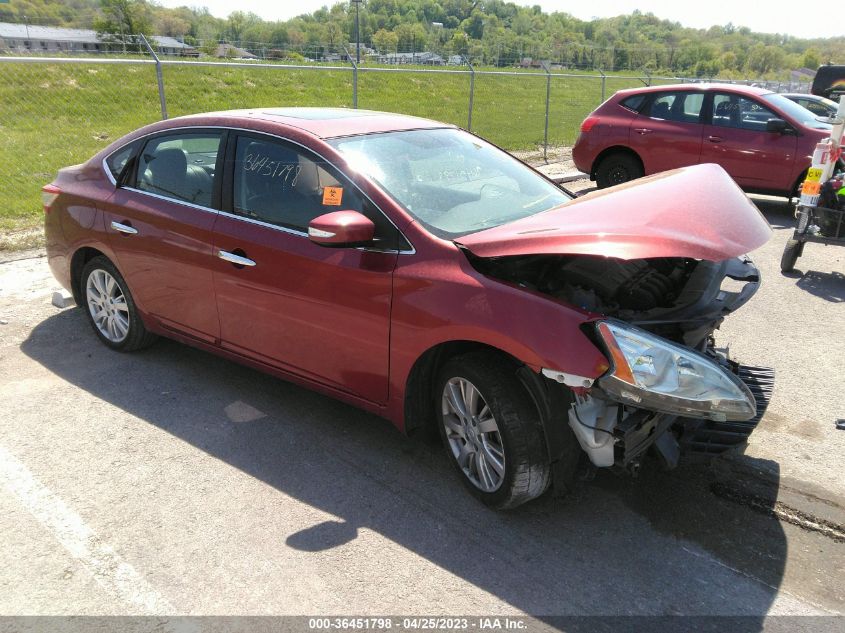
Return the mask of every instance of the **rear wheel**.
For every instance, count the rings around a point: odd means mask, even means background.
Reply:
[[[798,258],[801,256],[803,249],[803,243],[794,239],[789,239],[784,249],[781,261],[781,271],[785,273],[793,271]]]
[[[440,372],[435,393],[439,429],[450,460],[458,471],[466,487],[486,505],[502,509],[515,507],[540,495],[549,487],[550,469],[540,417],[528,393],[517,379],[514,366],[495,354],[487,352],[475,352],[450,359]]]
[[[84,266],[81,277],[81,286],[85,302],[86,315],[99,339],[110,348],[121,351],[133,351],[150,345],[157,338],[146,330],[125,281],[112,262],[105,257],[101,256],[92,259]]]
[[[596,183],[599,188],[603,188],[621,184],[642,177],[644,173],[641,163],[633,156],[627,153],[617,152],[604,157],[596,168]]]

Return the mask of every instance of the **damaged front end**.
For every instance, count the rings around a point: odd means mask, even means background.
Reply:
[[[635,467],[649,446],[656,446],[668,465],[676,464],[681,451],[715,454],[746,440],[766,409],[773,384],[772,369],[744,367],[729,359],[727,351],[715,349],[713,334],[725,316],[743,306],[760,286],[760,273],[746,254],[768,242],[772,229],[761,213],[721,167],[709,163],[661,173],[583,196],[556,208],[460,238],[457,242],[477,272],[550,297],[584,312],[583,331],[608,357],[608,369],[602,376],[582,377],[564,373],[565,358],[560,367],[543,369],[544,377],[569,386],[568,422],[593,464]]]
[[[767,408],[773,382],[772,370],[744,367],[730,360],[725,350],[716,350],[713,335],[725,316],[745,304],[759,288],[760,274],[749,258],[742,256],[715,262],[685,258],[620,259],[585,255],[531,255],[482,258],[466,252],[473,266],[485,275],[552,297],[589,313],[582,328],[608,357],[609,370],[596,381],[545,368],[544,377],[569,386],[572,392],[567,421],[594,466],[617,466],[635,470],[647,449],[655,445],[667,466],[676,466],[681,452],[716,454],[746,440]]]

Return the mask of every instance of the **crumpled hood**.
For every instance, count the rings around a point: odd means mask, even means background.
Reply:
[[[600,191],[596,191],[547,211],[496,227],[461,237],[455,242],[478,256],[485,257],[537,254],[597,255],[625,259],[679,257],[719,261],[745,254],[765,244],[772,232],[768,222],[740,188],[719,165],[704,164],[665,172]]]

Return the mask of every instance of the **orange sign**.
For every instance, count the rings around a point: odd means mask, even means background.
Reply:
[[[821,185],[819,182],[805,181],[802,188],[802,193],[806,195],[817,195],[820,193]]]
[[[322,204],[325,205],[337,206],[341,205],[343,190],[341,187],[324,187],[323,194]]]

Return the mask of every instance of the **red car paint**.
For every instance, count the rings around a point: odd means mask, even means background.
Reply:
[[[588,194],[554,209],[460,238],[458,242],[480,257],[492,257],[522,254],[596,254],[623,259],[635,259],[661,257],[688,257],[718,261],[745,254],[766,243],[772,234],[769,224],[755,206],[718,165],[707,164],[666,172]],[[679,205],[678,192],[683,192],[684,202]]]
[[[763,98],[772,91],[731,84],[683,84],[657,86],[619,91],[588,116],[573,149],[573,158],[577,168],[595,178],[597,169],[603,158],[614,152],[627,152],[640,162],[646,175],[680,167],[702,163],[718,163],[747,192],[787,196],[792,196],[809,166],[815,145],[829,135],[829,128],[825,130],[798,120],[791,113]],[[760,105],[786,121],[792,130],[788,134],[713,125],[715,95],[736,95]],[[702,94],[703,102],[699,118],[695,120],[669,120],[651,116],[647,104],[640,108],[641,113],[623,106],[622,102],[638,95],[646,96],[646,103],[668,93]]]
[[[326,120],[304,119],[255,110],[184,117],[150,125],[113,143],[84,164],[62,170],[53,184],[62,191],[44,217],[49,263],[56,278],[82,302],[77,281],[86,249],[93,249],[112,260],[126,280],[147,329],[291,380],[389,418],[401,429],[406,425],[408,381],[427,353],[445,344],[483,344],[505,352],[536,372],[545,367],[592,379],[608,370],[607,358],[579,327],[593,317],[577,307],[486,277],[474,269],[457,244],[431,235],[375,183],[357,174],[322,137],[450,126],[411,117],[332,111]],[[321,247],[299,235],[115,186],[102,164],[106,157],[132,140],[155,132],[188,127],[219,127],[278,136],[313,150],[349,177],[406,237],[413,249],[391,252]],[[645,183],[619,194],[627,208],[611,212],[612,197],[595,196],[538,217],[462,238],[460,242],[481,252],[523,252],[537,249],[539,242],[526,239],[526,224],[548,233],[548,221],[563,217],[585,231],[578,252],[628,257],[656,257],[683,251],[690,257],[715,257],[758,246],[765,232],[758,215],[714,167],[705,167]],[[710,180],[697,213],[678,200],[694,182]],[[578,244],[573,231],[554,230],[543,238],[542,252],[556,252],[553,243]],[[238,267],[215,256],[218,250],[240,251],[260,264],[254,268]],[[597,237],[604,221],[607,234],[613,234],[616,221],[630,233],[610,250]],[[678,202],[676,214],[651,198],[656,189]],[[711,223],[729,216],[734,223],[720,239]],[[139,234],[126,236],[112,228],[112,221],[135,227]],[[702,212],[706,196],[731,208]]]

